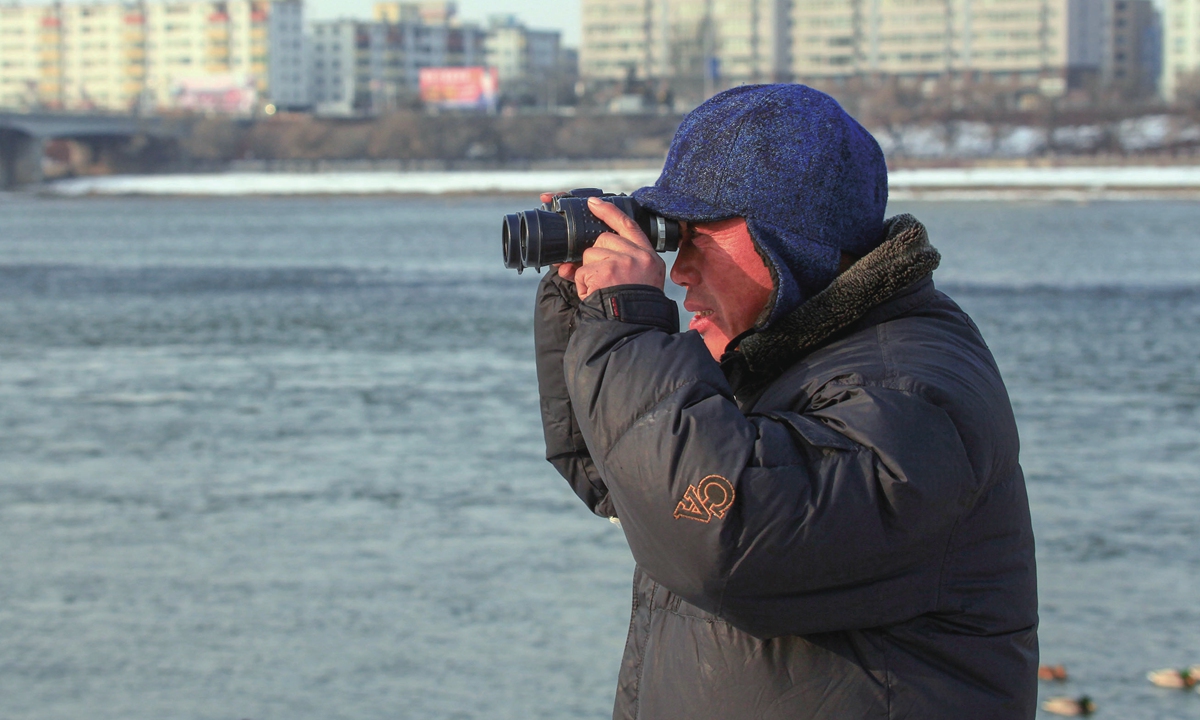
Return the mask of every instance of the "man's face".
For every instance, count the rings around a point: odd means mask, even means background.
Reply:
[[[752,327],[771,296],[773,285],[770,272],[755,248],[743,217],[713,222],[685,224],[683,238],[670,276],[673,282],[687,289],[684,308],[695,314],[688,329],[698,330],[714,359],[719,359],[731,340]]]

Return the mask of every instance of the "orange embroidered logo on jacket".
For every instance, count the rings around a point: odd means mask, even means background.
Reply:
[[[711,475],[688,487],[683,498],[677,506],[673,514],[676,519],[685,518],[709,524],[713,517],[722,519],[733,503],[735,495],[731,483],[723,477],[716,475]]]

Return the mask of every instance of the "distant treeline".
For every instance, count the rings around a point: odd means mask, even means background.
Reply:
[[[408,162],[437,161],[467,165],[516,165],[556,160],[571,161],[662,160],[681,118],[667,115],[514,116],[431,115],[414,112],[401,112],[371,120],[335,120],[296,115],[249,123],[210,117],[193,121],[179,148],[184,158],[201,163],[239,161],[367,160]],[[987,119],[929,118],[867,123],[892,161],[1006,159],[1047,157],[1136,156],[1148,155],[1194,157],[1200,152],[1200,114],[1159,112],[1131,117],[1061,116],[1015,116]]]
[[[486,116],[474,115],[433,115],[414,112],[398,112],[370,120],[322,119],[304,115],[284,116],[247,124],[219,117],[194,120],[180,147],[186,157],[196,161],[265,160],[438,160],[504,164],[553,159],[583,160],[604,159],[662,159],[681,118],[677,116],[637,116],[601,115],[570,117],[546,115]]]
[[[653,165],[663,160],[681,115],[437,115],[406,111],[369,119],[329,119],[296,113],[252,121],[220,117],[186,117],[173,119],[179,138],[169,141],[140,138],[126,145],[60,141],[48,148],[49,159],[56,164],[47,177],[87,174],[243,169],[334,169],[350,165],[394,169],[459,169],[501,167],[513,168],[587,162]],[[1143,110],[1139,113],[1033,113],[1013,115],[916,117],[899,113],[864,113],[859,117],[879,141],[892,167],[1022,161],[1059,163],[1200,162],[1200,111]]]

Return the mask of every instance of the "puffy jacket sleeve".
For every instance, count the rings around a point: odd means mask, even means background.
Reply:
[[[943,410],[906,390],[846,384],[827,387],[801,413],[787,412],[766,416],[744,415],[735,402],[729,385],[697,333],[673,334],[660,322],[644,287],[638,304],[627,302],[628,287],[598,292],[581,305],[579,319],[564,356],[566,385],[587,447],[617,511],[635,560],[650,576],[686,600],[755,636],[766,637],[876,627],[910,619],[937,607],[941,569],[952,530],[973,485],[971,468],[956,428]],[[659,304],[675,305],[657,290]]]
[[[563,358],[567,344],[577,319],[579,300],[573,283],[559,277],[557,272],[550,271],[539,284],[535,313],[535,349],[540,398],[540,407],[546,446],[546,458],[568,482],[574,491],[595,514],[605,517],[616,516],[607,489],[601,478],[583,440],[566,387]]]

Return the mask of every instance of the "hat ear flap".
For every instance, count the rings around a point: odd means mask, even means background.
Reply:
[[[795,303],[801,292],[785,261],[775,249],[780,245],[778,234],[770,226],[756,221],[752,218],[746,218],[747,228],[752,239],[756,250],[771,274],[773,289],[768,301],[756,321],[755,326],[757,330],[764,330],[778,317],[777,308]]]
[[[825,288],[836,276],[841,260],[841,249],[816,242],[748,216],[747,227],[758,251],[770,270],[775,287],[766,307],[756,323],[757,330],[763,330],[783,317]]]

